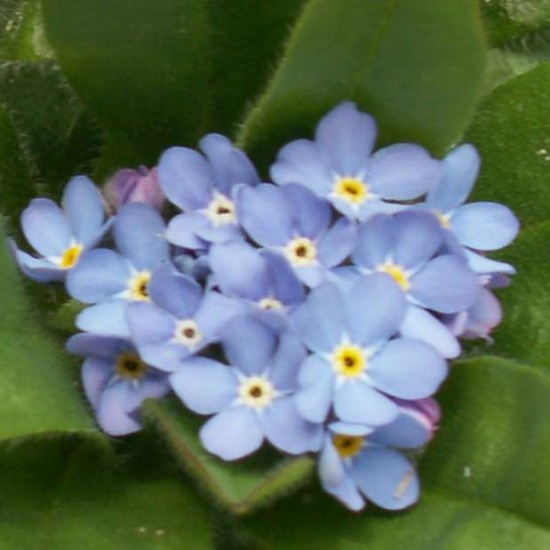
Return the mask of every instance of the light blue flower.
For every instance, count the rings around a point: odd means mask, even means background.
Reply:
[[[87,304],[97,304],[85,309],[77,318],[77,325],[80,329],[97,334],[124,337],[129,337],[129,331],[126,319],[126,308],[131,301],[149,301],[148,285],[154,269],[169,260],[169,245],[164,235],[165,229],[164,221],[158,212],[148,205],[137,203],[130,203],[121,208],[113,227],[114,239],[118,252],[107,249],[97,249],[83,255],[77,266],[71,271],[66,281],[67,290],[72,297]]]
[[[298,408],[305,418],[313,422],[324,422],[333,406],[335,415],[343,422],[379,426],[392,422],[399,409],[391,397],[412,400],[428,397],[435,392],[448,373],[446,362],[432,347],[420,341],[409,338],[393,338],[401,327],[407,308],[406,299],[396,283],[387,274],[374,274],[360,279],[345,291],[330,282],[313,289],[303,305],[298,308],[292,317],[295,332],[312,352],[300,368],[296,398]]]
[[[250,237],[258,244],[283,256],[293,269],[300,280],[312,287],[317,285],[325,279],[330,269],[343,261],[350,253],[355,243],[355,224],[343,217],[332,223],[332,210],[329,203],[301,185],[290,185],[279,187],[269,184],[262,184],[255,188],[240,187],[237,196],[237,207],[242,226]]]
[[[69,339],[67,346],[68,351],[85,358],[82,369],[82,380],[85,393],[94,410],[99,424],[103,431],[113,436],[127,435],[141,429],[139,410],[143,401],[148,398],[159,399],[171,391],[167,375],[146,364],[140,357],[132,343],[128,340],[111,337],[103,337],[91,334],[77,334]]]
[[[214,415],[200,430],[200,439],[207,450],[225,460],[235,460],[248,455],[259,449],[265,439],[282,451],[292,454],[298,454],[321,449],[323,430],[321,425],[308,422],[297,411],[293,395],[296,385],[297,370],[305,356],[305,349],[291,332],[277,333],[269,326],[254,318],[242,315],[227,324],[222,334],[222,344],[230,366],[205,358],[195,357],[188,359],[178,371],[170,376],[173,389],[187,407],[200,414]]]
[[[463,247],[471,269],[479,274],[502,273],[512,274],[516,271],[511,265],[493,260],[478,253],[500,249],[511,243],[519,231],[519,222],[510,209],[503,205],[491,202],[479,202],[464,204],[473,187],[478,175],[480,164],[480,158],[476,149],[471,144],[463,144],[450,152],[443,161],[444,173],[442,180],[426,197],[425,206],[434,212],[444,228],[451,232]]]
[[[319,474],[323,488],[350,509],[356,511],[363,509],[367,501],[371,501],[382,508],[390,510],[403,509],[415,503],[419,495],[419,481],[414,465],[401,453],[394,449],[416,449],[426,444],[430,439],[433,432],[421,416],[415,414],[411,407],[400,407],[394,422],[375,430],[356,424],[332,423],[326,436],[319,460]]]
[[[444,230],[431,213],[411,209],[392,215],[377,214],[359,227],[357,245],[351,257],[361,273],[368,274],[380,272],[389,274],[398,284],[410,304],[400,332],[405,336],[421,339],[432,345],[446,357],[456,357],[460,352],[458,341],[430,312],[449,314],[467,310],[473,305],[481,287],[477,276],[471,271],[463,258],[454,254],[439,254],[444,242]]]
[[[85,176],[77,176],[69,181],[63,193],[61,208],[51,200],[43,198],[34,199],[23,212],[21,218],[22,230],[29,244],[41,255],[38,259],[14,247],[14,251],[17,262],[22,271],[31,278],[40,282],[60,281],[64,279],[69,271],[79,262],[82,253],[96,246],[109,228],[112,219],[105,223],[105,214],[101,194],[94,184]]]
[[[185,212],[172,219],[168,226],[167,237],[171,243],[191,250],[206,250],[212,242],[224,242],[242,238],[233,197],[234,187],[240,184],[255,185],[259,182],[259,177],[254,167],[244,152],[234,147],[228,139],[218,134],[209,134],[200,141],[200,147],[207,158],[191,148],[173,147],[164,152],[159,162],[158,173],[161,186],[167,198]]]
[[[213,246],[210,251],[209,258],[213,274],[212,283],[218,286],[223,293],[240,301],[249,313],[276,327],[283,327],[287,322],[288,314],[294,310],[305,298],[304,288],[284,258],[267,250],[258,250],[243,242],[233,242]]]
[[[142,358],[148,363],[164,371],[172,372],[181,366],[183,360],[199,352],[218,339],[220,329],[233,317],[243,312],[244,308],[241,304],[216,292],[210,291],[203,292],[201,286],[189,276],[177,272],[170,264],[160,266],[154,271],[148,287],[148,292],[151,302],[142,301],[129,304],[126,314],[132,338],[136,345]]]
[[[282,185],[292,183],[302,184],[318,195],[329,199],[340,212],[353,219],[364,220],[376,212],[394,212],[400,206],[386,201],[400,201],[414,199],[422,195],[434,187],[441,177],[441,163],[431,157],[425,149],[415,144],[397,144],[382,149],[373,154],[377,131],[374,119],[367,114],[358,111],[354,103],[344,102],[335,108],[322,118],[317,127],[314,141],[299,139],[284,146],[279,153],[277,161],[271,168],[271,175],[275,183]]]

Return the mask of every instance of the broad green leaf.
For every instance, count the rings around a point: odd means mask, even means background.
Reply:
[[[548,413],[550,400],[550,378],[537,370],[512,362],[494,358],[479,358],[457,363],[441,396],[445,416],[435,440],[422,460],[420,470],[424,488],[419,505],[406,512],[390,513],[372,510],[360,515],[352,514],[318,490],[308,490],[293,500],[287,498],[271,509],[252,516],[246,524],[246,534],[255,536],[260,548],[292,550],[307,547],[323,550],[392,550],[396,548],[456,550],[476,549],[491,550],[514,550],[520,548],[550,548],[550,418]]]
[[[489,200],[503,203],[513,208],[524,227],[550,218],[550,204],[547,199],[550,180],[550,135],[548,131],[550,116],[550,63],[546,63],[498,88],[483,102],[465,138],[478,147],[483,161],[481,172],[472,200]]]
[[[204,492],[218,503],[230,509],[233,513],[244,514],[259,506],[264,506],[283,494],[290,492],[309,477],[312,469],[312,462],[307,456],[289,460],[267,450],[257,456],[237,462],[224,462],[209,454],[202,446],[198,437],[199,429],[204,420],[184,411],[182,406],[176,399],[160,401],[151,401],[146,405],[144,413],[166,440],[182,467],[196,478]]]
[[[47,35],[55,51],[64,73],[85,103],[90,106],[110,135],[109,146],[119,151],[119,155],[109,160],[118,162],[118,166],[155,163],[162,148],[175,144],[195,145],[197,138],[206,132],[205,119],[213,83],[209,81],[212,63],[209,47],[210,31],[205,3],[201,0],[161,0],[153,2],[149,0],[78,0],[43,0],[44,16]],[[107,167],[113,171],[115,165]]]
[[[550,256],[549,252],[550,232],[550,220],[522,232],[515,243],[501,256],[515,266],[517,271],[510,286],[496,291],[503,308],[504,320],[492,335],[495,344],[484,348],[486,352],[511,358],[539,367],[550,369],[550,299]]]
[[[38,63],[12,62],[0,65],[0,101],[5,107],[17,135],[19,144],[29,171],[35,183],[46,184],[46,188],[57,200],[68,179],[77,173],[89,173],[99,153],[101,139],[97,125],[67,84],[57,65],[52,61]],[[4,167],[0,165],[0,172],[4,172]],[[33,185],[33,195],[37,193]]]
[[[91,416],[86,410],[85,401],[74,381],[79,369],[63,348],[63,342],[53,338],[43,330],[36,314],[30,310],[21,282],[21,276],[18,272],[7,246],[4,232],[0,229],[0,303],[3,311],[0,317],[0,375],[2,382],[0,386],[0,439],[23,436],[35,433],[59,432],[81,430],[95,432]]]
[[[11,447],[2,447],[0,455],[0,483],[2,487],[0,510],[0,547],[4,550],[27,548],[102,550],[129,548],[162,550],[187,548],[197,550],[212,548],[208,514],[205,507],[188,486],[189,482],[183,479],[162,458],[162,450],[155,446],[148,452],[134,447],[121,459],[112,453],[74,437],[58,439],[30,439]]]
[[[372,2],[361,0],[314,0],[307,5],[291,36],[286,53],[265,93],[251,112],[244,124],[239,140],[263,165],[272,160],[277,148],[290,139],[309,136],[317,120],[340,101],[347,99],[356,101],[360,107],[374,115],[380,126],[382,143],[405,141],[419,142],[437,153],[441,153],[460,136],[475,106],[483,77],[485,46],[476,2],[468,0],[391,0]]]

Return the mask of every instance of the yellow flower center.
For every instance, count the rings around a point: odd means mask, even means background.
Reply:
[[[278,310],[280,311],[285,309],[285,306],[278,300],[274,298],[262,298],[264,299],[260,300],[258,304],[260,308],[264,309],[265,310]]]
[[[408,276],[405,271],[401,266],[397,265],[390,261],[388,261],[383,264],[377,266],[377,271],[389,274],[402,289],[402,290],[406,292],[410,289],[411,285]]]
[[[240,399],[243,404],[253,408],[262,409],[270,405],[276,396],[276,390],[270,381],[264,377],[258,376],[254,376],[246,379],[241,382],[238,392]]]
[[[451,227],[451,221],[449,216],[439,211],[433,211],[436,216],[442,227],[446,229],[450,229]]]
[[[191,348],[195,347],[203,338],[202,334],[194,320],[180,320],[176,325],[174,337],[175,341],[186,346],[186,347]]]
[[[138,272],[130,281],[129,288],[130,299],[136,301],[150,301],[148,290],[148,285],[151,278],[151,273],[148,271]]]
[[[332,361],[337,373],[345,377],[352,378],[360,376],[367,367],[367,359],[362,349],[356,345],[346,344],[339,347],[334,351]]]
[[[132,352],[123,352],[118,357],[116,365],[116,373],[122,378],[130,380],[138,380],[144,377],[148,369],[147,365],[142,361],[136,353]]]
[[[306,237],[299,237],[290,241],[285,248],[285,256],[290,263],[297,266],[306,266],[315,263],[317,256],[317,249],[315,243]]]
[[[224,195],[214,191],[214,197],[208,206],[207,213],[214,226],[230,223],[236,223],[237,221],[236,211],[234,203]]]
[[[344,435],[338,434],[333,436],[333,444],[339,455],[344,458],[348,458],[353,456],[359,453],[363,447],[365,438],[362,436],[358,436]]]
[[[76,244],[66,249],[62,256],[61,255],[60,266],[64,269],[69,269],[73,267],[78,261],[82,252],[83,248],[82,244]]]
[[[340,177],[336,179],[333,189],[333,195],[350,203],[358,206],[368,199],[369,193],[368,187],[364,182],[359,179],[351,177]]]

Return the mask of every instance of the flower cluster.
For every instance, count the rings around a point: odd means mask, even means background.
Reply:
[[[416,144],[397,144],[374,151],[377,129],[373,119],[346,101],[319,121],[314,140],[302,139],[284,145],[270,171],[273,183],[263,183],[249,158],[222,135],[209,134],[200,141],[200,151],[182,147],[167,149],[154,170],[122,170],[108,183],[106,193],[116,214],[106,218],[103,195],[87,177],[75,177],[66,187],[60,207],[49,199],[34,199],[22,215],[22,230],[39,257],[13,248],[22,272],[39,282],[64,281],[68,295],[86,305],[75,321],[81,332],[68,340],[67,350],[83,357],[82,377],[84,390],[102,429],[115,437],[139,430],[142,401],[174,392],[188,410],[208,417],[199,434],[205,449],[225,460],[237,460],[258,450],[265,441],[287,454],[317,453],[321,485],[351,510],[360,510],[369,500],[386,509],[403,509],[418,500],[419,486],[413,457],[432,438],[441,414],[433,396],[448,374],[448,360],[461,354],[460,338],[486,338],[501,319],[501,308],[491,289],[507,284],[514,267],[489,258],[486,253],[507,246],[518,233],[518,221],[506,206],[484,202],[464,204],[479,172],[480,159],[473,145],[460,145],[440,161]],[[166,199],[178,212],[167,220],[162,214]]]

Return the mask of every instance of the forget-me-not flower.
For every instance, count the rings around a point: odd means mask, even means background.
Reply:
[[[412,338],[391,338],[398,333],[407,309],[406,299],[396,283],[386,274],[374,274],[360,279],[345,291],[331,283],[326,283],[312,290],[305,302],[297,309],[292,318],[294,330],[312,353],[301,366],[298,379],[299,390],[296,396],[298,408],[305,418],[313,422],[324,422],[332,406],[337,417],[344,422],[378,426],[386,424],[394,419],[398,412],[398,407],[390,397],[410,400],[426,398],[435,392],[447,374],[447,363],[431,346]]]
[[[77,334],[69,339],[67,346],[68,351],[85,358],[82,368],[82,379],[85,392],[95,412],[100,427],[109,435],[118,436],[126,435],[138,431],[141,427],[139,416],[139,410],[145,398],[160,398],[169,393],[170,387],[167,375],[149,366],[141,359],[134,346],[129,340],[112,337],[104,337],[91,334]]]
[[[40,282],[59,281],[65,279],[67,273],[77,265],[83,253],[97,245],[108,229],[112,219],[105,223],[105,214],[101,194],[94,184],[87,177],[77,176],[69,181],[64,191],[62,199],[62,209],[50,199],[42,198],[34,199],[23,212],[21,218],[22,230],[29,244],[41,255],[38,259],[14,247],[15,257],[22,271],[31,278]]]
[[[441,177],[441,162],[431,157],[425,149],[415,144],[398,144],[383,148],[373,154],[377,131],[374,119],[367,114],[358,111],[354,103],[344,102],[323,117],[316,128],[315,140],[299,139],[284,146],[279,153],[277,161],[271,168],[271,176],[276,184],[296,183],[304,185],[320,196],[329,199],[338,210],[351,219],[364,220],[375,212],[394,212],[400,206],[385,201],[400,201],[414,199],[422,195],[434,187]]]
[[[296,408],[294,396],[298,368],[305,356],[305,350],[294,334],[288,331],[278,333],[267,324],[248,316],[241,316],[229,322],[222,333],[222,344],[230,366],[205,358],[195,357],[188,359],[178,371],[171,375],[171,383],[175,392],[190,409],[200,414],[215,415],[200,429],[200,439],[208,451],[226,460],[235,460],[248,455],[259,449],[265,439],[282,451],[294,454],[320,450],[324,430],[322,425],[309,422],[302,417]]]
[[[226,137],[216,134],[209,134],[200,140],[200,146],[205,156],[192,149],[180,147],[173,147],[164,152],[158,164],[158,174],[162,189],[169,200],[184,211],[170,221],[167,231],[167,238],[171,243],[191,250],[206,250],[211,243],[224,242],[242,238],[233,195],[234,187],[243,184],[252,186],[259,183],[259,177],[254,167],[244,152],[234,147]]]

